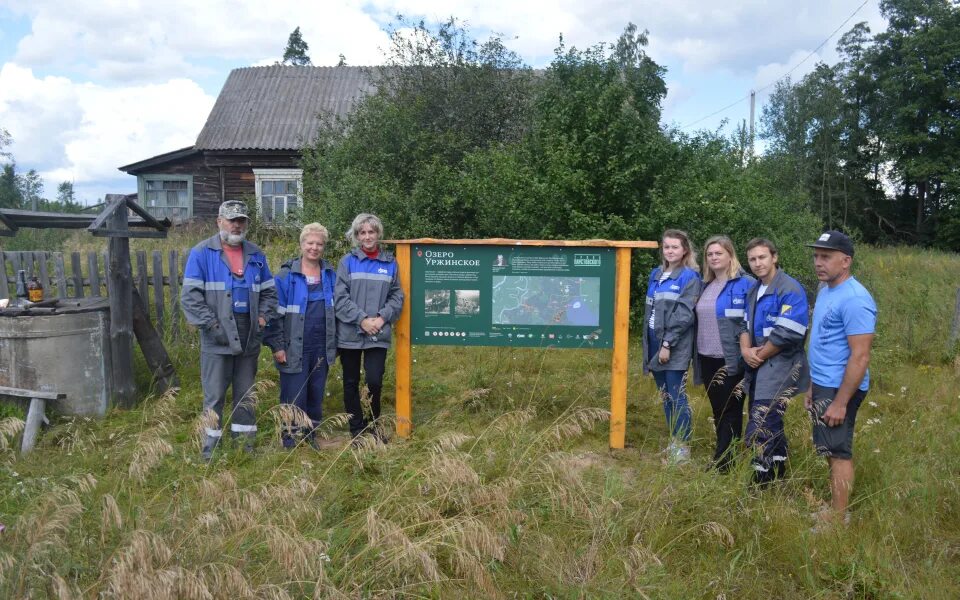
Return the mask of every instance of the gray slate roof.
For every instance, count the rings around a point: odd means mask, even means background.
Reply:
[[[298,150],[314,139],[320,124],[318,116],[321,112],[345,117],[360,98],[374,91],[375,87],[372,81],[377,72],[377,67],[326,67],[273,65],[275,66],[238,68],[231,71],[204,126],[197,139],[194,150]]]

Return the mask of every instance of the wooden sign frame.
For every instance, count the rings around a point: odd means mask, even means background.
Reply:
[[[405,297],[400,318],[394,328],[396,387],[396,430],[399,437],[408,438],[412,430],[412,397],[411,390],[412,368],[411,311],[411,245],[489,245],[557,247],[616,247],[616,270],[613,348],[611,370],[611,390],[609,447],[615,449],[623,449],[625,440],[626,406],[628,370],[631,250],[635,248],[656,249],[659,243],[653,241],[565,240],[519,240],[499,238],[477,239],[445,239],[422,238],[384,241],[396,245],[396,256],[401,284]]]

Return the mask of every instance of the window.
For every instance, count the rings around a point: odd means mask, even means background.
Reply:
[[[302,207],[302,169],[254,169],[256,184],[256,194],[258,201],[258,209],[262,220],[267,223],[273,223],[285,221],[289,215],[296,215],[298,210]]]
[[[152,215],[158,218],[167,217],[176,222],[187,220],[192,216],[193,199],[192,175],[164,175],[142,175],[139,179],[140,183],[138,193],[142,207]]]

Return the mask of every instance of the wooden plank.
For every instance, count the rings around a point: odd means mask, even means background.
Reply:
[[[180,306],[179,299],[180,289],[178,252],[170,249],[168,257],[169,281],[171,308],[171,338],[175,340],[179,338],[180,316]]]
[[[74,283],[74,297],[79,298],[84,298],[84,282],[81,265],[81,257],[79,252],[71,252],[71,266],[73,273],[72,279]]]
[[[133,375],[134,371],[133,358],[133,282],[130,261],[129,240],[125,238],[111,238],[109,242],[109,270],[108,289],[111,323],[110,337],[111,341],[111,367],[110,372],[113,383],[113,400],[115,405],[128,409],[134,405],[136,397],[136,387]],[[108,223],[109,228],[122,229],[127,228],[127,215],[121,211],[115,211]]]
[[[628,377],[629,311],[631,248],[617,248],[616,270],[613,353],[611,373],[611,406],[609,444],[612,449],[623,449],[625,443],[627,387]]]
[[[52,288],[48,270],[47,262],[50,254],[44,251],[42,259],[39,263],[40,280],[43,287],[44,295],[45,299],[50,294],[49,290]]]
[[[395,403],[396,421],[396,429],[398,437],[407,438],[411,434],[412,424],[411,371],[412,366],[411,339],[411,321],[410,308],[411,302],[406,301],[402,303],[401,315],[394,328],[396,397]],[[405,298],[410,299],[411,280],[410,278],[411,264],[410,258],[411,248],[409,244],[400,244],[397,248],[396,256],[401,286]]]
[[[126,215],[125,199],[121,198],[113,198],[106,206],[90,223],[88,228],[91,232],[102,227],[106,222],[116,215],[118,211]],[[125,218],[125,223],[127,222]]]
[[[5,299],[9,298],[9,282],[7,273],[6,260],[5,255],[7,254],[0,249],[0,299]]]
[[[45,411],[46,399],[35,397],[31,399],[28,411],[27,417],[25,422],[21,447],[21,455],[31,452],[35,444],[45,417]]]
[[[119,237],[126,238],[149,238],[160,239],[168,237],[166,231],[129,231],[114,229],[101,229],[90,232],[97,237],[104,237],[115,238]]]
[[[68,297],[67,292],[63,253],[58,252],[54,253],[55,271],[57,281],[56,283],[58,291],[58,297],[64,299]]]
[[[157,330],[161,332],[165,332],[165,318],[163,286],[163,261],[160,251],[154,250],[152,254],[153,270],[153,284],[154,288],[153,292],[156,315]]]
[[[164,219],[163,223],[158,220],[135,202],[131,200],[126,200],[126,206],[136,214],[143,218],[144,222],[151,227],[158,230],[166,231],[170,224],[168,219]]]
[[[143,250],[138,250],[136,253],[137,272],[136,279],[136,286],[141,298],[148,298],[149,284],[147,269],[146,252]]]
[[[90,251],[87,256],[88,268],[88,275],[90,283],[91,293],[91,297],[101,297],[101,283],[99,272],[98,258],[96,252]]]
[[[66,397],[66,393],[60,393],[2,386],[0,386],[0,396],[5,396],[25,398],[39,398],[47,400],[60,400]]]
[[[178,379],[174,368],[160,336],[150,323],[147,306],[134,288],[132,302],[132,324],[135,335],[149,369],[153,375],[160,392],[179,385]]]
[[[598,239],[588,240],[521,240],[501,238],[475,239],[448,239],[420,238],[418,239],[384,240],[384,243],[395,244],[455,245],[494,245],[517,246],[548,246],[571,247],[603,247],[626,248],[645,248],[654,249],[660,247],[657,241],[615,241]]]
[[[101,254],[102,261],[104,265],[104,278],[105,282],[109,280],[110,274],[110,269],[109,252],[105,249]]]
[[[26,251],[21,253],[22,257],[22,261],[23,267],[22,267],[25,271],[26,281],[27,279],[28,283],[34,274],[34,258],[35,252]]]

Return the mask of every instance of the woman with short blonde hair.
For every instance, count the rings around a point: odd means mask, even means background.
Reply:
[[[694,359],[694,382],[704,386],[712,407],[716,437],[714,466],[723,473],[730,468],[737,440],[742,436],[744,393],[738,386],[743,378],[745,364],[741,354],[739,333],[745,328],[744,321],[746,299],[756,281],[741,268],[731,239],[724,235],[715,235],[708,239],[704,247],[703,275],[705,286],[697,303],[696,352]]]
[[[337,352],[337,331],[335,318],[334,295],[336,284],[336,272],[330,264],[322,259],[329,234],[327,229],[319,223],[311,223],[304,226],[299,236],[301,256],[284,264],[275,278],[280,316],[269,324],[264,342],[271,348],[280,377],[280,403],[295,405],[312,422],[308,428],[304,418],[285,424],[280,437],[284,448],[291,449],[302,441],[316,446],[315,430],[322,418],[322,406],[329,367],[335,361]]]

